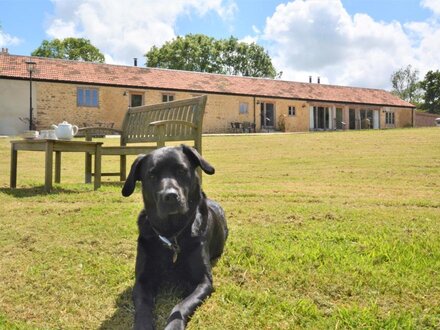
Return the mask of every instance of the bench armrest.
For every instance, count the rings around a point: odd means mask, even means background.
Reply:
[[[156,121],[152,122],[148,125],[153,126],[157,127],[169,124],[179,124],[187,126],[194,128],[198,128],[196,127],[198,126],[190,122],[179,120],[159,120],[161,121]]]

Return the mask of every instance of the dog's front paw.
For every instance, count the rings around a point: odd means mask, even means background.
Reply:
[[[165,330],[181,330],[185,329],[185,324],[182,316],[180,312],[174,312],[169,316],[167,326],[166,324]]]

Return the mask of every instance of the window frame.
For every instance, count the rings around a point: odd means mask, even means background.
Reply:
[[[395,125],[395,112],[393,111],[387,111],[385,114],[385,121],[386,125]]]
[[[288,108],[288,116],[291,117],[295,117],[296,115],[296,107],[291,105],[289,105]],[[291,112],[292,108],[293,110],[293,115]]]
[[[141,97],[141,104],[138,106],[143,106],[145,103],[145,98],[144,93],[140,93],[132,92],[130,94],[130,107],[136,107],[134,106],[133,105],[133,97],[139,97],[137,96]]]
[[[163,103],[170,102],[174,101],[175,99],[175,94],[173,93],[162,93],[162,101]],[[166,98],[166,100],[163,99]],[[172,98],[171,100],[169,99]]]
[[[99,88],[93,87],[77,87],[77,91],[76,96],[77,107],[99,108],[100,107],[99,96]]]
[[[239,115],[245,115],[249,114],[249,103],[247,102],[239,102]],[[243,111],[241,110],[244,109]]]

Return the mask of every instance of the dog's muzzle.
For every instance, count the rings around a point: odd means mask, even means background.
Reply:
[[[158,205],[159,214],[165,217],[169,215],[182,214],[188,212],[188,207],[186,199],[182,192],[177,188],[169,187],[162,190],[158,193],[158,199],[157,197]]]

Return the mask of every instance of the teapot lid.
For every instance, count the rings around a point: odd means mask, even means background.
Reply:
[[[70,124],[66,121],[61,122],[63,123],[57,124],[60,125],[67,126],[68,125],[72,125]]]

